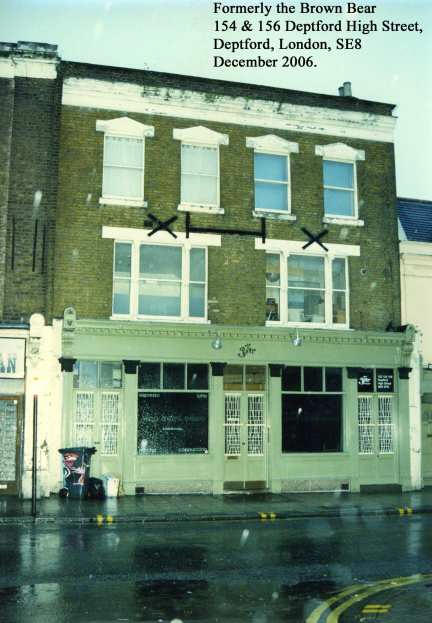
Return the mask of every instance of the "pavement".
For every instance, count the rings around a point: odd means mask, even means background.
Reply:
[[[0,524],[54,523],[61,524],[88,524],[135,523],[177,521],[257,520],[289,519],[311,517],[346,517],[375,515],[392,515],[409,516],[415,514],[432,513],[432,487],[427,487],[419,491],[396,493],[360,493],[340,492],[318,493],[287,493],[279,494],[267,493],[212,495],[194,494],[125,496],[103,500],[84,500],[68,498],[60,498],[56,494],[36,501],[36,516],[32,515],[32,501],[8,496],[0,496]]]

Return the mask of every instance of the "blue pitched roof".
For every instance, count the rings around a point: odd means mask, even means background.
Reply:
[[[418,200],[414,199],[398,198],[397,201],[399,219],[405,234],[408,240],[423,242],[432,242],[432,201]]]

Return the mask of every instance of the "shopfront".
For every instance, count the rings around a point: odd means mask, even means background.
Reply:
[[[98,448],[92,460],[93,475],[112,474],[120,478],[123,494],[163,492],[179,493],[194,492],[219,493],[241,491],[312,491],[357,490],[369,486],[398,486],[409,490],[411,481],[407,355],[410,336],[398,333],[302,330],[298,341],[292,331],[279,329],[176,326],[82,320],[73,331],[63,330],[63,445],[89,445]]]

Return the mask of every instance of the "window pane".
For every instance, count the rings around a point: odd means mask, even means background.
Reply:
[[[181,202],[209,205],[217,205],[217,198],[218,178],[213,176],[203,176],[188,174],[182,174],[181,183]]]
[[[296,395],[282,394],[282,452],[338,452],[342,450],[342,396],[324,395]]]
[[[115,264],[114,269],[115,273],[115,277],[130,277],[131,267],[131,243],[121,243],[117,242],[115,245]]]
[[[332,189],[324,189],[324,208],[325,214],[340,216],[354,216],[354,195],[353,191],[338,190]]]
[[[223,382],[224,390],[243,390],[243,365],[228,365],[224,367]]]
[[[189,315],[192,317],[205,318],[205,286],[201,285],[191,284],[189,287]]]
[[[208,453],[208,393],[160,393],[158,394],[141,394],[138,398],[138,425],[137,450],[139,455],[152,454],[175,454]]]
[[[115,165],[128,167],[142,167],[143,163],[143,140],[139,139],[122,137],[105,136],[105,142],[104,165]]]
[[[217,176],[218,148],[189,145],[182,144],[182,173],[201,174]]]
[[[192,281],[205,282],[205,250],[198,248],[192,248],[190,251],[190,280]]]
[[[105,388],[121,388],[122,384],[122,368],[120,363],[105,362],[101,362],[100,367],[100,387]]]
[[[245,375],[245,389],[251,391],[262,391],[265,389],[266,373],[266,366],[246,366]]]
[[[74,364],[73,381],[73,388],[80,388],[95,389],[98,385],[98,366],[97,361],[85,361],[81,360]]]
[[[140,281],[139,285],[138,308],[138,313],[141,315],[166,316],[180,316],[181,306],[181,288],[180,284],[162,281]]]
[[[323,368],[319,367],[304,367],[304,391],[323,391]]]
[[[126,314],[126,315],[130,313],[130,281],[127,279],[115,279],[113,282],[113,314]]]
[[[153,245],[141,245],[140,250],[140,278],[146,278],[161,279],[180,280],[182,271],[182,252],[181,247]]]
[[[272,288],[266,287],[266,321],[280,321],[280,292],[279,288]]]
[[[208,364],[187,364],[187,389],[208,389]]]
[[[301,391],[301,367],[297,366],[284,366],[282,370],[282,391]]]
[[[338,324],[346,324],[347,319],[346,318],[346,297],[345,292],[333,292],[333,323]]]
[[[287,181],[287,157],[285,156],[273,155],[269,154],[255,153],[254,160],[255,179],[266,180]]]
[[[163,363],[163,389],[185,389],[185,364],[180,364],[172,363],[174,364]]]
[[[332,367],[325,367],[325,379],[326,391],[342,391],[342,368]]]
[[[288,258],[288,286],[293,287],[314,288],[325,289],[324,272],[324,258],[310,256],[294,255],[290,255]]]
[[[335,258],[332,263],[332,269],[333,289],[344,290],[346,289],[346,278],[345,269],[346,263],[345,259],[341,258]]]
[[[138,370],[138,389],[159,389],[161,386],[160,380],[161,372],[161,367],[160,363],[153,363],[148,362],[144,363],[140,363]]]
[[[280,286],[280,254],[266,254],[266,284],[269,286]]]
[[[288,210],[287,195],[287,184],[256,182],[255,185],[255,209],[266,210],[280,210],[278,211]]]
[[[292,322],[301,322],[324,323],[325,319],[325,308],[324,291],[320,291],[293,289],[288,289],[288,320]]]
[[[121,168],[109,166],[104,166],[103,181],[103,195],[107,196],[133,198],[142,198],[143,194],[143,171],[140,169]]]
[[[324,160],[323,163],[324,186],[333,186],[353,189],[353,164],[349,163],[340,163],[342,162]]]

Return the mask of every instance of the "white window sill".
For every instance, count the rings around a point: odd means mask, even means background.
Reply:
[[[289,221],[293,222],[297,220],[296,216],[292,214],[275,211],[259,210],[253,210],[253,216],[255,217],[262,218],[266,218],[279,221]]]
[[[177,209],[180,211],[201,213],[214,214],[223,214],[225,213],[224,209],[216,206],[210,206],[206,205],[194,204],[180,203]]]
[[[295,322],[291,322],[271,321],[267,320],[264,326],[271,327],[292,328],[290,329],[299,328],[326,329],[333,330],[351,330],[349,326],[345,324],[344,325],[338,324],[309,323]]]
[[[120,320],[134,322],[140,322],[140,321],[160,323],[165,323],[198,324],[211,324],[210,320],[205,319],[201,318],[190,317],[184,318],[179,317],[149,316],[137,316],[135,317],[123,315],[112,315],[109,320]]]
[[[147,207],[147,202],[142,200],[138,200],[123,198],[100,197],[99,201],[99,205],[104,205],[127,206],[132,207]]]
[[[328,216],[324,216],[323,223],[332,224],[342,225],[355,226],[364,226],[364,221],[359,219],[347,217]]]

